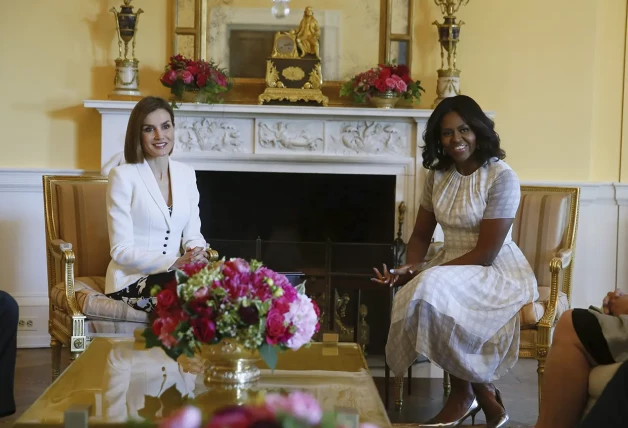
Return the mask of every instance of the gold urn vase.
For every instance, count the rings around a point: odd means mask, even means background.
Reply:
[[[378,92],[373,95],[370,99],[370,103],[374,106],[378,108],[390,109],[394,107],[401,98],[399,93],[392,91],[387,91],[383,92]]]
[[[245,347],[235,339],[222,339],[219,343],[211,345],[203,344],[200,351],[201,358],[207,362],[204,374],[205,386],[226,385],[244,385],[251,384],[257,381],[260,376],[260,371],[256,364],[261,360],[260,353],[256,350],[250,350]]]

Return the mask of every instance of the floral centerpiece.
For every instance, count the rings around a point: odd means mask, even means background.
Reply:
[[[171,92],[178,100],[185,99],[184,94],[192,94],[194,97],[194,101],[208,103],[219,103],[223,101],[223,95],[232,88],[233,84],[231,79],[226,71],[218,67],[215,63],[202,60],[191,60],[179,54],[171,57],[160,79],[161,83],[165,86],[171,89]]]
[[[380,65],[364,72],[358,74],[343,84],[340,90],[340,96],[348,97],[352,97],[356,103],[364,103],[368,100],[376,103],[378,108],[377,99],[388,99],[393,100],[393,105],[401,98],[411,101],[411,102],[420,101],[421,92],[425,91],[420,85],[420,81],[415,81],[410,78],[408,66],[404,65],[387,64],[383,65]]]
[[[159,346],[172,358],[176,360],[183,354],[189,357],[197,357],[207,345],[229,345],[227,353],[240,357],[248,352],[248,359],[252,360],[261,357],[271,369],[275,369],[278,351],[289,349],[296,350],[309,343],[319,328],[319,308],[305,293],[304,283],[296,287],[291,285],[285,275],[278,274],[255,260],[248,261],[238,258],[205,264],[192,264],[184,266],[176,272],[176,279],[162,286],[156,286],[150,291],[158,298],[151,325],[145,329],[146,347]],[[260,374],[256,367],[252,377],[245,380],[250,381]],[[207,355],[215,355],[221,352],[208,352]]]
[[[324,411],[316,399],[308,393],[298,391],[294,391],[287,395],[283,395],[275,393],[267,394],[260,403],[255,403],[243,406],[229,406],[215,412],[207,423],[203,424],[203,415],[198,407],[188,406],[182,408],[159,423],[159,428],[291,428],[340,428],[352,426],[343,420],[343,415],[335,412]],[[359,428],[378,428],[375,424],[364,423],[359,425]]]

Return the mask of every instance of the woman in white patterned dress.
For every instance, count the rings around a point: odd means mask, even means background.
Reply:
[[[508,419],[499,391],[490,383],[505,374],[517,362],[519,341],[519,309],[538,298],[535,276],[525,256],[511,239],[511,227],[519,205],[520,187],[516,173],[502,160],[505,156],[493,123],[474,100],[465,96],[457,96],[441,101],[428,121],[424,135],[423,166],[429,169],[414,230],[408,244],[407,264],[399,269],[376,271],[374,281],[389,285],[405,285],[395,295],[386,352],[387,361],[395,375],[402,375],[419,355],[424,355],[451,375],[451,392],[443,409],[422,427],[441,427],[458,426],[468,417],[484,411],[488,427],[502,427]],[[437,223],[441,225],[445,236],[443,249],[427,264],[423,263]]]

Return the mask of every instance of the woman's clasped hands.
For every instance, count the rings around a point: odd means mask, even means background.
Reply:
[[[373,281],[383,285],[387,285],[391,287],[404,285],[413,278],[420,272],[420,265],[410,264],[403,265],[397,268],[392,269],[388,269],[386,264],[383,264],[383,268],[381,273],[377,268],[373,268],[376,277],[370,279]]]
[[[620,290],[615,290],[608,293],[603,300],[603,304],[602,307],[604,314],[616,316],[623,315],[628,315],[628,294],[627,294]]]
[[[187,248],[185,253],[174,263],[174,267],[178,269],[187,264],[198,263],[202,263],[207,264],[208,262],[207,253],[205,248],[201,247],[196,247],[192,248]]]

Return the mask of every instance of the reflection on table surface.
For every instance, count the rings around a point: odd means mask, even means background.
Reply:
[[[357,409],[361,422],[369,422],[384,427],[390,426],[384,407],[368,370],[363,354],[357,345],[346,343],[327,345],[317,343],[296,352],[287,351],[280,354],[276,370],[272,373],[262,361],[259,365],[263,376],[253,387],[228,389],[205,386],[202,374],[188,373],[189,366],[183,367],[158,348],[144,349],[144,342],[136,342],[132,339],[96,338],[81,357],[72,364],[16,422],[16,427],[35,425],[63,426],[63,412],[72,407],[89,406],[89,427],[122,425],[129,420],[159,420],[186,403],[198,405],[208,414],[225,405],[246,402],[266,392],[299,389],[309,392],[319,400],[324,409],[331,410],[336,406]]]

